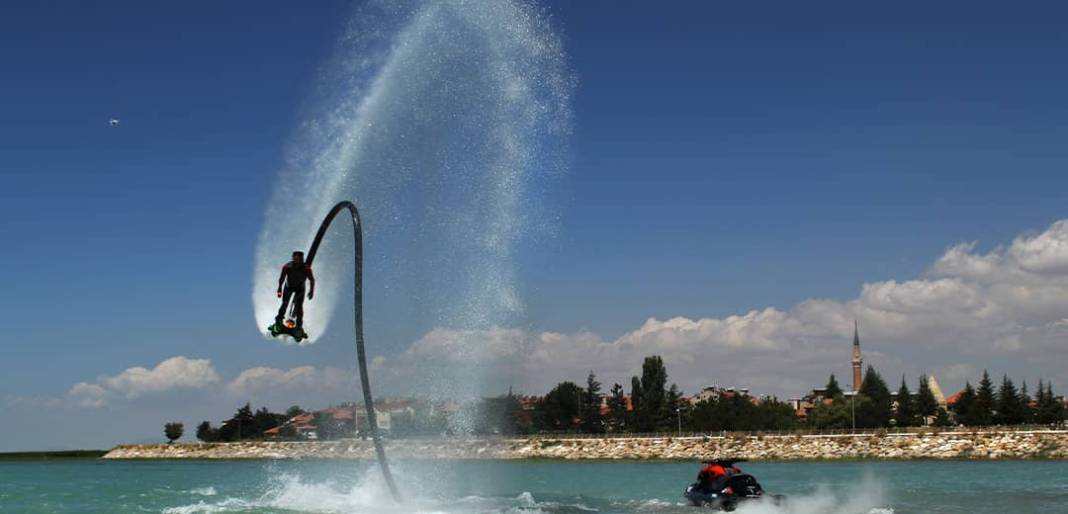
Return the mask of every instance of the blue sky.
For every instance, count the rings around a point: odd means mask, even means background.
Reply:
[[[748,4],[744,5],[563,2],[546,5],[576,78],[570,170],[537,199],[560,215],[553,236],[521,247],[519,285],[526,308],[519,328],[530,332],[593,333],[608,343],[635,330],[649,318],[717,319],[772,307],[785,312],[808,298],[850,303],[868,282],[925,278],[950,245],[977,240],[973,254],[984,255],[1066,217],[1063,191],[1068,190],[1067,126],[1064,7],[1055,3],[985,6],[972,3],[873,5]],[[33,407],[34,400],[63,399],[72,385],[178,356],[207,359],[225,379],[253,367],[324,367],[352,359],[339,338],[303,350],[264,343],[253,322],[248,292],[254,246],[284,151],[351,11],[349,3],[188,3],[22,4],[0,6],[0,174],[0,232],[7,244],[0,261],[9,272],[3,310],[11,324],[1,338],[0,391],[41,424],[56,407]],[[964,351],[950,346],[925,348],[945,365],[998,369],[1037,380],[1028,364],[1049,347],[1026,345],[1012,355]],[[368,334],[386,356],[398,354],[435,327],[383,312]],[[891,373],[915,373],[919,349],[901,349],[899,341],[919,336],[889,329],[866,341]],[[44,447],[44,439],[21,427],[11,447]],[[154,435],[155,420],[137,420],[122,438]],[[1043,324],[1068,316],[1055,305],[1044,311]],[[103,428],[84,444],[111,443]],[[109,406],[122,415],[134,406]]]

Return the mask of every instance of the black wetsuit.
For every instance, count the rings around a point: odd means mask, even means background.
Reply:
[[[283,266],[279,280],[279,288],[282,292],[282,303],[275,320],[278,325],[282,323],[292,297],[296,325],[299,329],[303,324],[303,304],[305,293],[305,281],[310,280],[314,285],[314,278],[311,267],[305,263],[297,265],[290,261]],[[284,291],[282,288],[284,283]]]

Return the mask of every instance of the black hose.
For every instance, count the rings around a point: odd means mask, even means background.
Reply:
[[[357,207],[351,201],[342,201],[335,205],[325,217],[307,254],[306,263],[311,266],[322,240],[334,217],[343,209],[347,209],[351,213],[353,224],[355,263],[354,291],[355,333],[357,356],[362,388],[368,423],[378,460],[386,482],[395,500],[401,502],[402,498],[392,476],[378,429],[367,369],[363,333],[362,296],[362,266],[363,262],[362,245],[362,227]]]

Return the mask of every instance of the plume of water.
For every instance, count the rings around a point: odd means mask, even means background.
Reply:
[[[544,10],[512,0],[403,2],[375,1],[357,8],[337,46],[336,55],[323,66],[278,175],[255,254],[252,294],[256,321],[262,332],[271,323],[279,305],[275,293],[280,266],[294,249],[306,249],[323,215],[338,200],[353,199],[364,219],[368,258],[395,298],[406,298],[430,324],[459,328],[481,328],[510,323],[523,307],[515,288],[514,254],[519,239],[539,226],[537,194],[548,178],[567,168],[565,142],[570,126],[570,97],[573,87],[561,44]],[[348,227],[336,222],[315,261],[317,288],[314,302],[304,304],[310,344],[322,335],[340,300],[350,301],[346,288],[351,284],[351,238]],[[463,396],[463,391],[444,383],[443,395]]]

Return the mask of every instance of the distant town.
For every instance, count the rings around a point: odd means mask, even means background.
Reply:
[[[512,394],[466,402],[430,401],[407,398],[379,399],[374,407],[378,431],[394,438],[455,435],[458,430],[470,435],[487,436],[576,433],[644,433],[861,429],[896,427],[959,426],[1064,425],[1068,406],[1064,396],[1055,394],[1050,383],[1039,381],[1032,393],[1025,382],[1018,386],[1006,375],[997,386],[985,370],[975,387],[968,380],[964,389],[946,397],[933,374],[919,377],[913,392],[903,378],[898,390],[892,392],[872,365],[864,369],[858,328],[854,328],[851,387],[844,390],[833,373],[824,386],[785,401],[769,395],[755,396],[746,388],[711,385],[692,395],[684,395],[675,384],[667,384],[668,373],[660,356],[645,357],[641,376],[632,376],[629,393],[618,383],[606,391],[591,370],[583,386],[569,381],[561,382],[543,396]],[[362,404],[348,403],[317,410],[307,410],[295,405],[283,413],[270,412],[266,407],[255,410],[248,403],[217,426],[205,420],[196,427],[195,438],[205,442],[226,442],[248,440],[333,440],[366,435],[368,425],[367,412]],[[184,423],[172,422],[165,424],[165,436],[172,441],[183,437]]]

